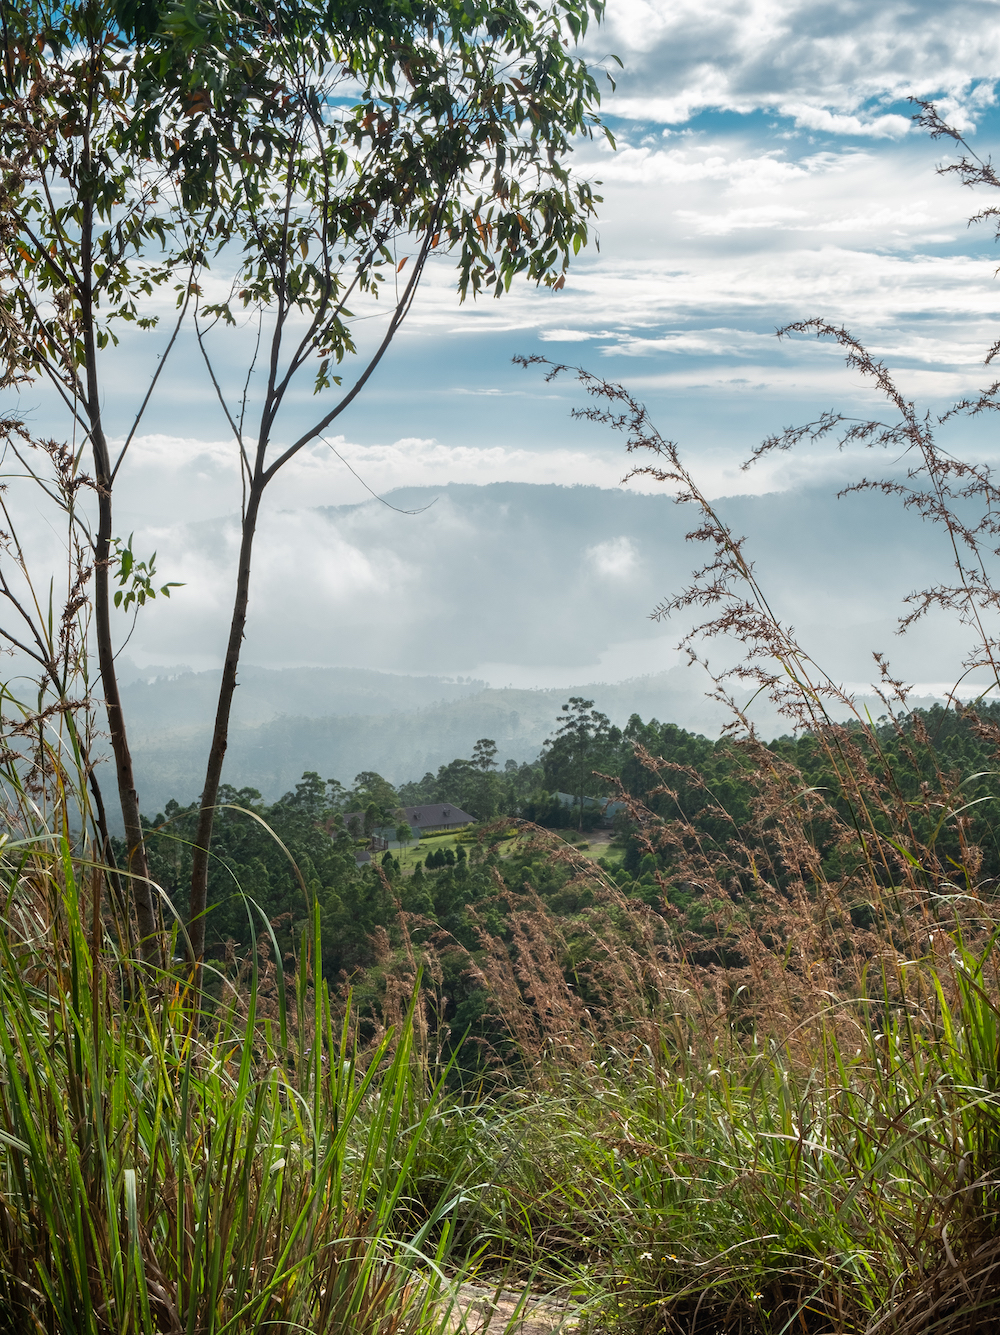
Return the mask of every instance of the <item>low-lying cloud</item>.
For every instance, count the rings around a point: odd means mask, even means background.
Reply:
[[[245,649],[246,660],[269,668],[303,663],[415,673],[466,674],[504,686],[622,679],[673,666],[685,619],[659,624],[649,616],[660,600],[680,590],[707,553],[684,539],[698,517],[667,497],[593,488],[498,484],[399,489],[387,497],[398,510],[370,501],[360,505],[273,513],[262,522]],[[759,497],[721,500],[720,511],[748,541],[747,553],[780,618],[799,629],[805,645],[832,675],[859,681],[872,671],[871,651],[888,651],[902,674],[920,681],[958,676],[959,645],[934,623],[897,642],[894,619],[911,589],[945,577],[948,544],[885,497],[863,496],[837,501],[830,490],[813,488]],[[223,518],[158,533],[161,567],[187,583],[170,601],[144,608],[127,651],[139,662],[182,662],[205,668],[221,658],[228,621],[236,532],[235,521]],[[737,650],[722,642],[710,652],[725,667]]]

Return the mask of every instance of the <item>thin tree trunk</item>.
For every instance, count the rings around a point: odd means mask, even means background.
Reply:
[[[126,840],[126,865],[136,912],[140,952],[143,959],[155,965],[162,964],[162,952],[158,921],[154,906],[132,762],[116,673],[110,619],[109,571],[112,513],[110,493],[102,484],[101,467],[98,463],[99,523],[95,554],[95,621],[98,656]],[[100,432],[103,450],[99,450],[95,439],[95,463],[101,453],[106,465],[107,451]],[[98,423],[94,437],[101,431]]]
[[[119,920],[124,936],[121,941],[124,955],[130,959],[134,948],[134,944],[129,899],[123,888],[108,827],[102,792],[92,768],[87,759],[90,785],[96,809],[94,821],[99,837],[104,876],[109,886],[116,916]]]
[[[442,204],[438,202],[408,281],[382,341],[353,386],[328,413],[265,468],[266,443],[287,384],[277,388],[277,361],[281,330],[288,313],[283,309],[278,317],[277,341],[272,346],[271,364],[254,471],[246,501],[233,612],[204,786],[202,790],[198,824],[193,845],[188,935],[195,990],[200,986],[205,942],[209,857],[219,788],[228,741],[229,724],[248,609],[253,544],[260,506],[266,485],[283,466],[309,442],[319,436],[354,401],[380,363],[410,307],[437,230]]]
[[[87,200],[83,210],[81,315],[87,387],[86,402],[94,461],[98,508],[98,528],[95,546],[95,627],[100,671],[127,846],[126,866],[135,905],[141,958],[157,967],[162,963],[162,945],[155,913],[132,763],[116,673],[110,615],[109,571],[112,535],[112,482],[109,454],[101,420],[99,380],[97,370],[92,284],[93,268],[93,204]]]
[[[237,683],[237,674],[247,615],[253,544],[260,503],[266,482],[257,477],[251,485],[243,526],[235,599],[219,697],[196,833],[193,846],[189,919],[189,934],[192,962],[196,971],[196,982],[200,981],[201,962],[204,954],[209,856],[218,794],[227,746],[231,709]]]

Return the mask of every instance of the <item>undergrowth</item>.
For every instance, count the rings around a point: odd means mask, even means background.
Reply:
[[[942,931],[925,959],[865,970],[854,997],[817,991],[798,1023],[777,1007],[748,1026],[739,996],[703,989],[702,969],[658,953],[663,968],[655,982],[633,970],[632,1007],[623,1011],[626,972],[639,963],[622,927],[627,917],[648,915],[645,905],[614,903],[618,927],[595,911],[589,926],[618,975],[601,995],[591,981],[590,1005],[546,1008],[545,1000],[564,985],[532,967],[530,950],[515,950],[520,988],[542,1003],[530,1070],[522,1083],[481,1110],[471,1149],[490,1188],[468,1201],[462,1223],[498,1264],[544,1268],[552,1284],[568,1285],[605,1322],[640,1330],[767,1331],[971,1330],[994,1321],[1000,1241],[996,1228],[998,1043],[1000,1039],[992,940],[976,955]],[[526,906],[520,941],[558,941],[561,929],[534,905]]]

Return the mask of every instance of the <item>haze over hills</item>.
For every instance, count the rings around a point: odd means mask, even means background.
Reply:
[[[375,769],[396,785],[470,753],[476,740],[487,735],[497,741],[500,762],[533,760],[552,731],[561,705],[572,694],[585,694],[616,723],[624,724],[632,712],[667,719],[683,716],[694,730],[716,733],[725,717],[695,690],[683,668],[623,683],[549,689],[484,688],[481,683],[457,683],[431,678],[412,679],[388,674],[366,674],[382,683],[376,698],[392,699],[395,707],[364,714],[335,692],[343,669],[308,669],[311,684],[328,681],[330,706],[322,717],[294,713],[303,671],[273,672],[249,668],[246,677],[255,687],[266,682],[275,715],[265,722],[238,722],[231,732],[224,779],[235,786],[254,786],[270,801],[290,789],[306,769],[348,783],[363,769]],[[219,678],[216,673],[201,673],[129,686],[124,693],[126,704],[148,704],[150,718],[174,717],[173,726],[145,730],[135,738],[136,779],[144,808],[152,816],[171,796],[185,803],[197,797],[207,753],[210,719],[207,707]],[[440,689],[436,701],[413,707],[413,694],[431,690],[435,679]],[[251,700],[251,713],[262,707],[260,695]]]
[[[653,623],[648,614],[661,598],[684,585],[689,568],[710,553],[684,540],[698,516],[664,496],[596,488],[500,483],[398,490],[388,497],[405,515],[377,502],[290,514],[316,557],[285,572],[268,546],[251,610],[246,658],[268,643],[270,666],[242,666],[224,779],[276,799],[309,768],[348,784],[361,769],[375,769],[398,784],[469,752],[478,737],[495,738],[501,761],[532,759],[553,728],[560,705],[572,694],[585,696],[620,725],[634,712],[715,736],[727,721],[723,708],[705,699],[705,673],[677,665],[681,625]],[[907,593],[941,578],[948,565],[939,536],[883,495],[861,495],[839,501],[824,488],[720,500],[717,507],[737,535],[747,535],[747,551],[779,617],[797,627],[802,643],[836,679],[863,683],[871,678],[871,649],[889,650],[894,667],[926,697],[932,684],[955,680],[956,636],[930,621],[902,640],[893,639],[894,620]],[[140,667],[122,660],[125,708],[129,717],[142,807],[151,816],[171,797],[190,802],[200,792],[219,674],[175,665]],[[183,652],[210,606],[203,598],[186,626],[198,590],[194,583],[152,614],[174,624],[173,648]],[[789,728],[759,699],[750,711],[760,734],[768,738]],[[346,666],[279,667],[280,655],[305,647],[319,665],[339,655]],[[222,542],[219,525],[189,527],[190,549]],[[735,661],[738,647],[718,641],[709,647],[715,667]],[[206,635],[216,637],[227,616],[221,598]],[[217,569],[207,546],[203,564]]]
[[[682,625],[653,623],[648,616],[663,598],[683,587],[690,571],[712,553],[684,538],[701,520],[692,507],[675,505],[669,495],[582,486],[495,483],[409,488],[387,493],[387,502],[270,512],[264,520],[246,635],[245,661],[269,668],[321,665],[484,681],[491,686],[550,686],[636,678],[675,666]],[[893,640],[894,619],[911,590],[946,579],[952,559],[945,537],[891,497],[865,493],[837,499],[831,488],[817,486],[755,497],[731,496],[714,504],[745,545],[778,616],[796,627],[806,648],[836,677],[860,683],[871,679],[871,649],[888,650],[899,673],[916,682],[954,680],[955,635],[929,623],[902,640]],[[234,521],[223,516],[148,535],[162,570],[185,585],[169,600],[144,608],[128,650],[140,662],[189,663],[202,670],[221,663],[229,620],[232,567],[238,548]]]
[[[291,789],[306,769],[348,784],[360,770],[373,769],[397,785],[459,757],[469,757],[475,742],[486,735],[497,741],[499,762],[533,760],[554,728],[561,706],[571,694],[583,694],[620,726],[635,712],[645,720],[656,717],[714,737],[727,720],[726,711],[699,691],[700,673],[681,667],[623,682],[588,684],[546,689],[486,688],[476,683],[369,673],[355,699],[390,700],[397,706],[376,714],[352,710],[350,693],[337,697],[338,682],[356,675],[341,669],[293,669],[286,672],[248,668],[245,675],[253,693],[242,717],[272,707],[276,714],[266,721],[240,722],[232,729],[224,779],[236,787],[253,786],[270,802]],[[174,726],[146,730],[136,736],[135,769],[144,811],[152,817],[171,797],[185,803],[197,798],[207,754],[211,702],[218,674],[200,673],[130,685],[124,692],[126,702],[148,704],[150,718],[175,718]],[[316,693],[327,683],[327,713],[310,717],[293,713],[304,678]],[[787,732],[787,726],[774,712],[756,709],[763,736]],[[438,689],[435,701],[414,706],[413,699]],[[873,698],[866,702],[878,714],[883,707]]]
[[[307,667],[278,670],[248,665],[241,666],[234,712],[236,726],[244,728],[271,721],[278,716],[332,717],[344,715],[383,715],[414,710],[459,699],[483,689],[487,683],[481,680],[405,676],[358,668]],[[123,700],[136,738],[172,731],[209,727],[215,714],[220,673],[208,671],[195,673],[185,666],[140,668],[124,659],[121,678]]]

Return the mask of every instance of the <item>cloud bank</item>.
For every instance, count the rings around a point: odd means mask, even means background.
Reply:
[[[995,2],[930,4],[927,0],[890,0],[873,6],[842,0],[816,5],[813,0],[724,0],[707,7],[698,0],[611,0],[600,41],[622,58],[625,67],[613,105],[616,116],[680,125],[707,108],[745,113],[760,110],[776,112],[803,128],[837,134],[895,139],[909,131],[907,116],[883,110],[884,104],[908,97],[940,97],[943,109],[961,130],[971,131],[983,109],[993,103],[992,85],[1000,75],[1000,29]]]
[[[389,494],[396,510],[370,500],[359,505],[273,512],[262,522],[244,657],[247,662],[275,668],[299,663],[471,677],[499,686],[544,686],[629,678],[674,667],[684,620],[659,623],[649,616],[660,600],[681,589],[706,553],[685,539],[698,517],[661,494],[508,483],[404,488]],[[748,535],[747,551],[778,614],[833,677],[861,682],[871,678],[873,649],[888,652],[900,674],[919,682],[956,679],[960,641],[933,622],[895,641],[894,619],[906,594],[945,576],[949,560],[946,542],[884,496],[854,496],[838,502],[828,489],[814,488],[717,502],[736,532]],[[161,569],[186,583],[171,600],[143,608],[127,651],[139,664],[181,662],[202,669],[220,662],[228,624],[237,542],[235,519],[218,517],[136,536],[156,545]],[[720,643],[710,650],[715,664],[725,667],[736,658],[736,647]]]

